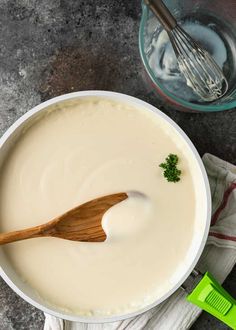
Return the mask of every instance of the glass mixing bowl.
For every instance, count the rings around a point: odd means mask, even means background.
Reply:
[[[164,0],[164,2],[185,30],[213,56],[217,63],[221,66],[229,84],[228,92],[221,98],[213,102],[205,102],[195,97],[191,90],[186,84],[184,79],[174,65],[173,60],[169,61],[167,50],[173,52],[172,48],[169,43],[169,40],[158,20],[144,3],[142,5],[142,15],[139,36],[139,45],[141,56],[153,90],[156,92],[157,97],[163,101],[168,101],[172,108],[184,111],[192,111],[209,112],[227,110],[236,107],[236,4],[235,0],[228,0],[223,2],[220,0]],[[176,61],[173,53],[174,61]]]

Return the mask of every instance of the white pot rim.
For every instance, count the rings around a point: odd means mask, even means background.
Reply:
[[[28,119],[45,108],[59,102],[79,97],[94,96],[106,97],[128,102],[145,108],[154,111],[171,125],[185,140],[193,153],[198,164],[204,181],[207,203],[207,209],[204,233],[196,255],[187,271],[183,275],[177,284],[163,296],[152,304],[136,312],[115,316],[99,317],[74,315],[68,312],[60,310],[59,308],[53,307],[49,308],[45,305],[41,304],[34,300],[26,294],[15,284],[13,279],[9,277],[0,265],[0,275],[13,290],[26,301],[42,311],[46,313],[63,319],[77,322],[94,323],[98,323],[113,322],[136,316],[156,306],[165,300],[178,289],[191,273],[201,255],[206,242],[210,226],[211,212],[211,197],[209,183],[205,169],[201,159],[196,149],[191,141],[181,128],[171,119],[157,108],[151,105],[146,102],[129,95],[115,92],[96,90],[89,90],[87,91],[83,91],[66,94],[53,98],[34,107],[16,121],[3,135],[0,139],[0,153],[2,147],[16,129]]]

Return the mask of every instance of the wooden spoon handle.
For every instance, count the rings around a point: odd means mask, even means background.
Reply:
[[[43,226],[40,225],[35,227],[29,228],[22,230],[5,233],[0,233],[0,245],[6,244],[8,243],[15,242],[21,240],[32,238],[43,236],[46,236],[44,235],[43,234]]]

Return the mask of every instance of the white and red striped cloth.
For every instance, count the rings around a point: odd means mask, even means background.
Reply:
[[[207,244],[198,264],[197,268],[203,272],[209,271],[222,283],[235,265],[236,261],[236,167],[216,157],[209,154],[205,154],[203,159],[208,175],[211,188],[213,209],[212,221]],[[126,329],[131,330],[151,329],[162,330],[182,330],[189,329],[201,312],[199,308],[187,302],[185,298],[187,294],[180,288],[169,298],[161,304],[145,313],[134,318],[129,319],[112,323],[100,324],[89,324],[64,321],[50,315],[45,315],[45,321],[44,330],[122,330]]]

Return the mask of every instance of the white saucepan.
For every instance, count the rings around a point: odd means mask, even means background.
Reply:
[[[48,111],[51,105],[74,99],[95,96],[112,99],[128,103],[131,105],[141,107],[153,112],[157,115],[161,117],[173,127],[178,135],[184,140],[186,146],[192,154],[196,162],[197,171],[199,172],[199,185],[201,188],[201,216],[197,221],[194,240],[194,248],[191,249],[191,254],[188,258],[189,261],[182,267],[179,273],[178,279],[171,289],[153,304],[146,307],[131,314],[119,315],[109,317],[97,318],[88,316],[84,317],[66,312],[51,306],[41,299],[17,274],[13,268],[2,250],[0,248],[0,274],[10,287],[25,300],[36,307],[45,312],[64,319],[81,322],[95,323],[110,322],[132,317],[141,313],[159,304],[166,299],[179,288],[190,275],[194,268],[204,248],[208,234],[210,224],[211,210],[211,198],[209,185],[207,175],[201,159],[197,151],[191,141],[178,125],[167,116],[157,109],[149,104],[138,99],[127,95],[112,92],[100,91],[84,91],[64,95],[54,98],[35,107],[20,118],[12,125],[0,139],[0,167],[4,160],[12,144],[14,144],[22,130],[42,112]],[[195,272],[195,276],[199,278],[199,274]],[[204,305],[200,307],[207,309]]]

